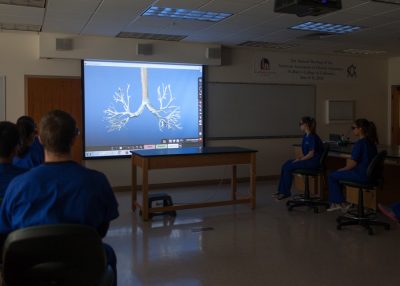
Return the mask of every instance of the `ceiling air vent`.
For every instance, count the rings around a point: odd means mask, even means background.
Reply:
[[[40,32],[41,30],[41,26],[39,25],[30,25],[20,24],[4,23],[0,23],[0,30],[8,30],[21,31]]]
[[[127,32],[121,32],[116,36],[119,38],[135,38],[140,39],[155,40],[174,41],[180,41],[188,36],[177,35],[159,34],[147,33]]]
[[[292,48],[298,46],[298,44],[292,43],[275,43],[271,42],[255,41],[247,41],[239,44],[238,45],[238,46],[251,47],[256,47],[274,49],[287,49]]]
[[[320,40],[336,36],[337,34],[328,33],[318,32],[316,33],[312,33],[308,34],[298,37],[297,38],[297,39],[304,40]]]
[[[0,0],[0,4],[4,4],[21,6],[30,7],[44,8],[46,3],[46,0]]]

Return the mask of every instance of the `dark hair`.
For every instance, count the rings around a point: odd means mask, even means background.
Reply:
[[[4,122],[0,122],[0,157],[2,158],[6,158],[10,157],[13,152],[18,145],[19,141],[19,135],[18,130],[16,124],[6,121],[2,121]]]
[[[374,123],[375,122],[369,121],[366,119],[357,119],[354,123],[357,127],[361,129],[364,135],[370,143],[375,144],[379,144],[379,140],[377,132],[377,129]]]
[[[314,134],[316,133],[316,120],[314,118],[307,116],[305,116],[301,118],[301,121],[302,123],[307,125],[311,133]]]
[[[34,135],[36,128],[35,122],[34,122],[33,118],[32,118],[28,116],[21,116],[17,121],[16,125],[18,130],[20,139],[20,143],[17,152],[17,156],[22,157],[28,152],[29,148],[32,143],[32,139]]]
[[[46,150],[58,154],[68,154],[71,150],[72,142],[76,135],[76,123],[74,119],[71,115],[63,111],[59,110],[53,110],[43,116],[40,122],[39,131],[40,138],[43,145]]]

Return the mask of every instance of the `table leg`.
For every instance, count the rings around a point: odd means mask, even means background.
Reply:
[[[131,185],[132,183],[131,188],[132,192],[131,203],[132,210],[134,213],[136,209],[137,193],[137,168],[135,164],[133,162],[133,157],[132,160],[132,168],[131,181],[132,179]]]
[[[149,220],[148,198],[148,160],[146,159],[145,158],[142,170],[142,214],[144,222]]]
[[[238,166],[234,165],[232,167],[232,176],[231,180],[232,194],[232,200],[236,200],[237,188],[237,167]]]
[[[250,180],[251,198],[251,208],[254,209],[256,208],[256,153],[252,153],[251,155],[250,174]]]

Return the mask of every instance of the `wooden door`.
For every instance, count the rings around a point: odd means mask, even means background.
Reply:
[[[392,130],[391,138],[392,138],[391,142],[392,146],[400,145],[400,86],[392,86],[392,103],[391,101],[392,109],[392,114],[391,127],[392,125],[391,132]]]
[[[81,79],[76,77],[48,77],[26,76],[25,80],[26,94],[26,114],[34,118],[35,122],[39,122],[42,116],[51,110],[58,109],[62,110],[71,114],[76,121],[78,129],[82,130],[82,98]],[[72,150],[73,159],[81,164],[83,151],[82,150],[82,136],[79,134]]]

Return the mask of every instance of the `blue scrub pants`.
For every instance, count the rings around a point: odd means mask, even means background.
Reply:
[[[297,169],[314,169],[319,167],[319,159],[317,160],[309,159],[311,160],[308,160],[293,162],[295,160],[289,160],[284,163],[281,170],[280,183],[279,181],[278,193],[281,194],[289,196],[291,195],[291,189],[293,177],[293,171]]]
[[[391,206],[391,208],[396,217],[396,218],[400,220],[400,202],[398,203],[396,203]]]
[[[328,179],[329,195],[329,202],[339,204],[344,202],[345,200],[343,193],[342,187],[339,183],[340,180],[346,180],[363,183],[362,182],[367,182],[367,178],[364,174],[364,176],[353,170],[348,170],[350,171],[336,171],[330,174]]]
[[[112,247],[109,245],[105,243],[103,243],[103,245],[106,255],[107,263],[112,269],[114,273],[114,281],[113,285],[116,286],[117,284],[117,270],[116,265],[117,261],[115,253]]]

